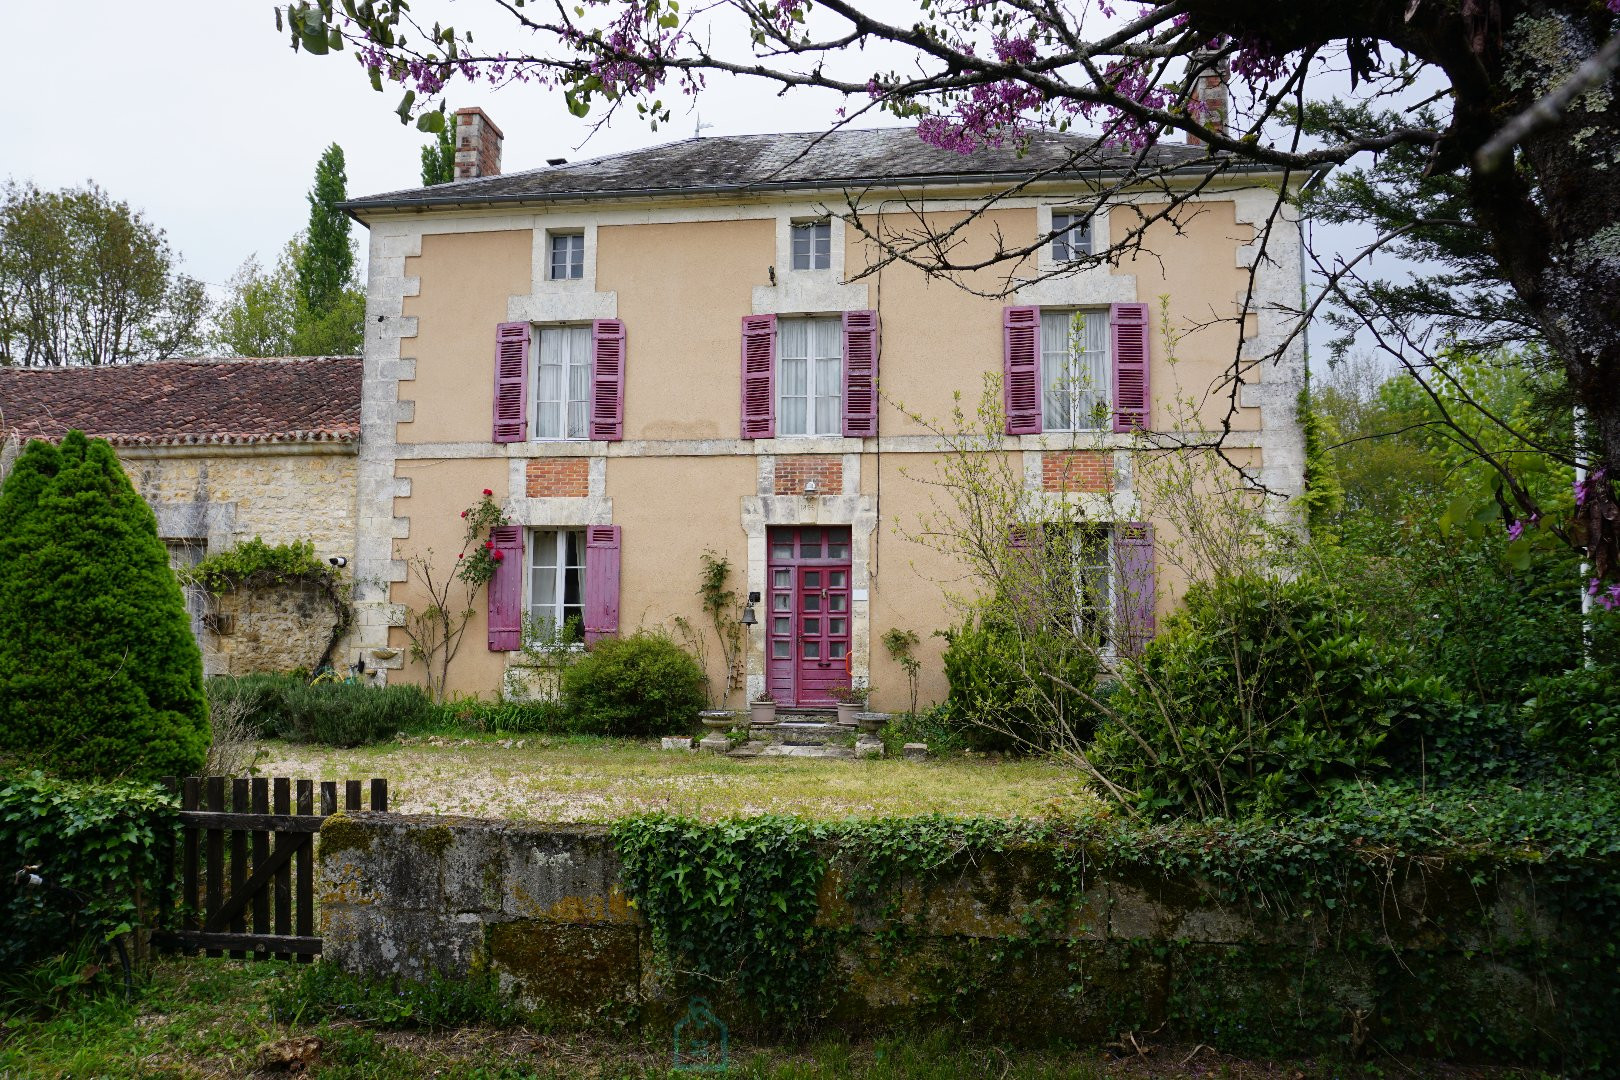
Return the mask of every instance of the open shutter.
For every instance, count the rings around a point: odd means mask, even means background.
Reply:
[[[1149,372],[1150,365],[1148,305],[1140,303],[1118,303],[1111,306],[1112,356],[1114,395],[1114,432],[1128,432],[1147,429],[1150,421],[1150,401]]]
[[[847,437],[868,437],[877,435],[877,408],[876,387],[880,337],[879,315],[875,310],[846,311],[843,316],[843,356],[844,366],[843,405],[843,434]]]
[[[626,337],[624,323],[619,320],[595,320],[592,329],[593,362],[590,413],[590,438],[594,440],[620,441],[623,437],[624,370],[626,355]]]
[[[776,346],[776,315],[746,316],[742,320],[742,378],[741,437],[747,439],[774,438],[774,366]]]
[[[621,526],[587,526],[586,533],[586,556],[584,618],[585,640],[588,646],[604,636],[615,634],[619,627],[619,609]]]
[[[494,575],[487,586],[488,620],[488,646],[491,651],[515,651],[521,648],[521,614],[523,571],[523,538],[521,526],[498,526],[491,529],[492,552],[499,556]]]
[[[497,328],[492,441],[498,443],[522,441],[527,437],[527,411],[526,406],[531,328],[527,322],[500,323]]]
[[[1118,585],[1115,598],[1116,648],[1125,655],[1139,655],[1145,642],[1155,634],[1156,573],[1152,525],[1144,523],[1123,523],[1115,526],[1115,559],[1118,572]]]
[[[1040,321],[1040,308],[1032,306],[1009,306],[1004,309],[1004,403],[1007,434],[1039,434],[1041,430]]]

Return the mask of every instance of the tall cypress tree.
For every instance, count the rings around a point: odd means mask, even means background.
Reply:
[[[69,776],[126,776],[144,779],[195,772],[204,764],[210,733],[200,653],[152,511],[133,489],[108,443],[73,431],[58,446],[31,441],[0,488],[0,753]]]
[[[444,119],[442,130],[434,134],[434,140],[421,148],[421,178],[423,186],[433,186],[455,180],[455,114],[446,107],[442,112]]]
[[[350,241],[350,220],[338,205],[346,199],[345,163],[342,148],[334,142],[322,155],[317,165],[313,190],[309,192],[310,216],[305,244],[297,263],[297,285],[299,301],[309,316],[318,321],[330,314],[339,304],[354,272],[354,256]]]

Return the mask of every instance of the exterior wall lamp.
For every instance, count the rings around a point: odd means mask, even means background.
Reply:
[[[803,494],[807,497],[811,497],[816,495],[818,491],[818,484],[816,480],[812,478],[807,480],[804,485]]]

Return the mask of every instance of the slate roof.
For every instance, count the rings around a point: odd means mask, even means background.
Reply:
[[[969,156],[924,144],[913,127],[696,138],[559,166],[373,195],[348,201],[343,206],[359,214],[376,209],[525,201],[552,201],[690,193],[731,193],[789,188],[841,188],[900,183],[1008,180],[1055,168],[1057,177],[1122,171],[1137,162],[1134,154],[1102,148],[1091,134],[1037,134],[1021,156],[1013,147],[982,148]],[[1148,152],[1146,167],[1207,168],[1207,148],[1163,143]]]
[[[173,360],[93,368],[0,368],[0,434],[55,439],[76,428],[120,446],[163,445],[238,445],[317,442],[350,443],[359,440],[362,361],[359,357]]]

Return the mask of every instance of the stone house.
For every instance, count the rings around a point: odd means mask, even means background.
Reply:
[[[109,441],[139,493],[152,508],[173,565],[183,568],[256,536],[271,544],[310,540],[318,558],[354,561],[362,363],[358,357],[182,360],[94,368],[0,369],[0,477],[26,439],[56,440],[73,428]],[[213,598],[193,587],[187,597],[209,674],[315,667],[335,623],[330,604],[304,590],[253,591]],[[340,648],[332,659],[341,664],[350,657]]]
[[[402,619],[425,602],[406,560],[461,549],[461,510],[490,488],[512,522],[490,538],[505,558],[449,675],[450,692],[497,693],[517,663],[523,616],[555,625],[578,618],[587,637],[703,620],[695,588],[704,551],[729,559],[739,593],[758,601],[747,650],[746,687],[791,705],[821,705],[837,683],[869,678],[876,708],[902,708],[907,678],[879,644],[886,629],[912,629],[921,640],[923,701],[945,696],[936,631],[957,619],[941,589],[961,572],[907,533],[931,506],[926,474],[939,468],[946,444],[916,417],[947,417],[958,392],[971,404],[989,371],[1005,377],[1005,445],[1030,491],[1082,501],[1092,590],[1110,616],[1132,605],[1141,626],[1173,605],[1182,579],[1155,552],[1155,528],[1132,487],[1130,451],[1147,431],[1219,427],[1221,401],[1188,421],[1172,408],[1177,392],[1198,398],[1230,368],[1234,352],[1278,355],[1247,375],[1224,447],[1275,493],[1300,491],[1304,443],[1295,410],[1304,370],[1283,309],[1297,304],[1301,266],[1297,227],[1287,221],[1257,259],[1256,227],[1275,207],[1278,177],[1188,169],[1167,182],[1202,186],[1186,214],[1147,226],[1139,256],[1067,273],[1074,252],[1103,249],[1165,196],[1149,189],[1097,203],[1095,181],[1128,162],[1076,135],[1039,136],[1025,153],[987,148],[966,157],[925,146],[910,128],[711,138],[502,175],[499,131],[476,109],[461,112],[458,181],[352,200],[347,209],[371,231],[357,540],[359,647],[403,651]],[[1020,265],[964,274],[966,283],[998,296],[978,295],[883,256],[868,236],[918,227],[956,224],[964,260],[1050,235]],[[1175,365],[1158,334],[1160,296],[1179,338]],[[1172,167],[1203,152],[1169,145],[1156,151]],[[1258,305],[1237,318],[1253,263]],[[973,216],[976,200],[1000,192],[992,210]]]

